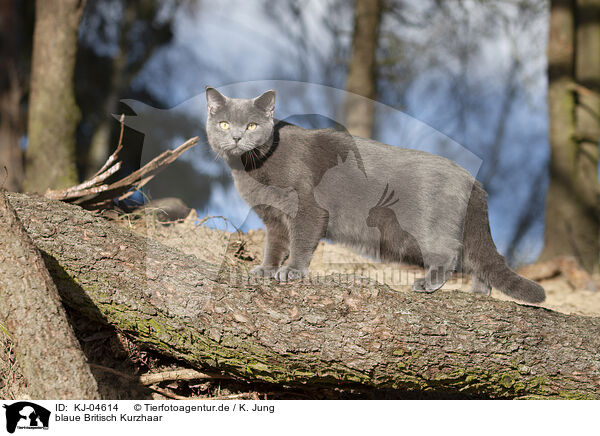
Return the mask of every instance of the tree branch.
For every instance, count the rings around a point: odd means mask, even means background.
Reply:
[[[117,181],[109,184],[104,183],[107,178],[117,172],[121,167],[120,154],[123,147],[124,115],[120,116],[121,129],[118,146],[99,171],[90,179],[76,186],[59,190],[47,190],[45,194],[46,198],[78,204],[87,209],[100,209],[109,207],[113,199],[123,200],[129,197],[136,190],[144,186],[158,173],[168,165],[178,158],[181,154],[194,146],[198,143],[198,137],[189,139],[174,150],[167,150],[136,171]]]

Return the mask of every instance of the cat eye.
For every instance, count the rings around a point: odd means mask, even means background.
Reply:
[[[247,129],[251,131],[256,129],[258,125],[255,123],[252,122],[247,125]]]
[[[229,123],[225,121],[220,121],[219,124],[220,128],[224,130],[228,130],[230,128],[230,124]]]

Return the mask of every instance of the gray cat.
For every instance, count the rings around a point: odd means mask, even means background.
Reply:
[[[225,97],[212,87],[207,87],[207,135],[210,147],[230,165],[236,189],[263,221],[267,234],[263,263],[252,269],[251,273],[286,281],[299,279],[306,275],[317,243],[324,237],[355,248],[368,255],[386,261],[402,261],[428,267],[425,277],[414,282],[411,288],[419,292],[434,292],[442,286],[453,272],[462,271],[473,275],[473,292],[490,295],[491,285],[513,298],[533,303],[543,302],[546,294],[541,286],[516,274],[497,251],[489,229],[486,194],[480,184],[465,170],[450,160],[424,152],[389,146],[373,140],[352,136],[348,132],[330,129],[309,130],[274,119],[275,93],[272,89],[253,99],[237,99]]]

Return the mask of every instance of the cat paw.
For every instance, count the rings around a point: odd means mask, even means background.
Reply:
[[[472,293],[489,296],[491,295],[491,286],[474,276],[472,286],[474,287],[469,291]]]
[[[474,288],[468,291],[471,293],[488,296],[492,295],[491,294],[491,287],[488,287],[484,288]]]
[[[287,266],[283,266],[276,272],[274,278],[282,282],[287,282],[302,279],[306,274],[308,270],[301,270],[297,269]]]
[[[441,286],[442,285],[428,284],[425,278],[421,278],[414,281],[412,285],[412,290],[415,292],[428,293],[432,293],[438,290]]]
[[[278,269],[277,268],[269,267],[261,265],[260,265],[253,267],[249,272],[250,274],[260,276],[260,277],[271,278],[274,276]]]

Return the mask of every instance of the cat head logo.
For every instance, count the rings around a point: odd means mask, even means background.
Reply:
[[[6,418],[6,428],[9,433],[14,433],[16,429],[48,429],[51,412],[45,408],[34,403],[22,401],[23,402],[17,402],[10,405],[4,405]]]

